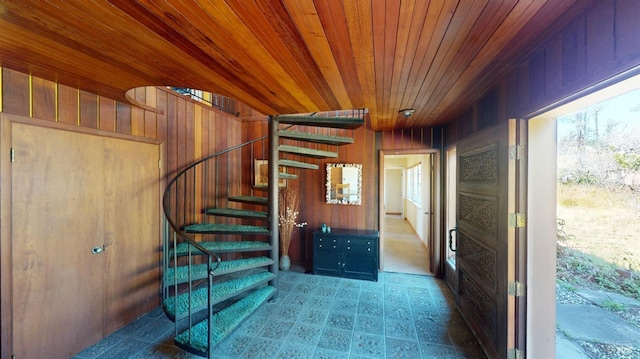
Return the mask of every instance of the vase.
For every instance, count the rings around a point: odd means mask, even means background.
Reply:
[[[288,271],[290,268],[291,263],[288,255],[282,255],[280,259],[280,269],[283,271]]]

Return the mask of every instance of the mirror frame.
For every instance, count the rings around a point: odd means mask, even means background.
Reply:
[[[331,163],[326,163],[326,203],[331,204],[357,205],[361,205],[362,201],[362,164]],[[331,168],[357,168],[357,199],[352,201],[340,200],[331,197]]]

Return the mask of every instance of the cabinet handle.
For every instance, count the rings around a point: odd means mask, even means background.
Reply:
[[[333,246],[334,250],[336,247],[337,246]]]
[[[369,241],[366,243],[370,245],[372,243]]]
[[[319,244],[319,248],[322,248],[322,244]]]
[[[371,251],[371,248],[368,248],[368,251]]]
[[[350,249],[350,246],[348,246],[347,249]]]

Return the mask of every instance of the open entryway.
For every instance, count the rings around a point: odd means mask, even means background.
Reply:
[[[576,358],[609,357],[614,353],[616,358],[638,358],[640,353],[640,322],[636,319],[640,309],[640,273],[636,263],[640,263],[640,252],[637,239],[640,229],[638,225],[638,204],[636,187],[640,182],[640,162],[638,154],[640,119],[640,76],[612,80],[602,84],[598,91],[576,97],[566,104],[545,112],[530,120],[530,151],[531,167],[538,175],[531,191],[537,193],[530,196],[529,225],[538,232],[539,240],[530,242],[529,260],[531,273],[535,273],[531,289],[541,294],[529,302],[534,309],[551,308],[548,316],[530,315],[530,324],[540,329],[531,332],[555,336],[557,358],[567,357]]]
[[[411,274],[434,275],[434,257],[439,251],[434,250],[434,199],[435,188],[434,177],[434,165],[437,155],[435,151],[423,151],[403,152],[395,151],[389,154],[382,153],[380,157],[382,178],[381,183],[380,219],[381,227],[381,269],[386,272],[407,273]]]

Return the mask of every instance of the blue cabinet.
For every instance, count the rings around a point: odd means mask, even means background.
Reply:
[[[354,230],[334,229],[329,234],[318,230],[313,232],[313,274],[377,281],[379,264],[379,232],[372,230]]]

